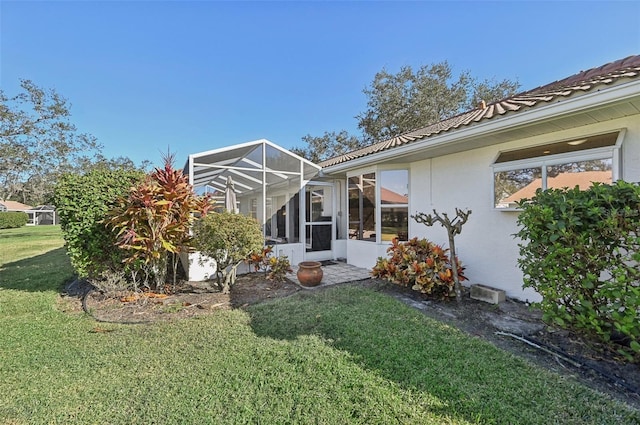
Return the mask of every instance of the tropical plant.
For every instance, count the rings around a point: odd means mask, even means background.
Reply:
[[[384,279],[398,285],[408,287],[426,294],[438,297],[450,297],[454,292],[454,282],[451,262],[446,249],[425,239],[414,238],[405,242],[399,242],[397,238],[393,239],[392,244],[387,250],[389,258],[379,257],[372,271],[373,277]],[[456,257],[458,278],[465,281],[464,268]]]
[[[183,172],[173,168],[173,155],[167,155],[164,159],[164,168],[157,168],[141,182],[130,189],[129,194],[118,199],[116,205],[109,213],[107,223],[117,234],[117,246],[126,253],[124,261],[131,269],[136,274],[133,280],[140,281],[148,287],[151,280],[155,290],[162,293],[166,282],[169,254],[171,254],[172,281],[175,286],[179,253],[193,251],[190,229],[196,215],[206,215],[211,205],[208,197],[196,195]]]
[[[447,213],[440,214],[434,209],[432,214],[427,214],[420,212],[413,216],[412,217],[416,222],[424,224],[429,227],[436,223],[440,223],[447,231],[449,243],[449,248],[451,255],[456,256],[455,240],[455,236],[461,233],[462,226],[467,222],[469,216],[472,212],[471,210],[465,211],[455,208],[456,216],[452,219],[449,218]],[[462,299],[462,286],[457,272],[457,268],[452,269],[454,284],[454,288],[456,296],[456,299],[459,303]]]
[[[544,319],[562,327],[572,328],[595,336],[630,359],[640,360],[640,184],[619,181],[612,185],[594,183],[590,190],[560,189],[538,190],[533,198],[518,203],[522,211],[517,219],[521,230],[515,235],[521,239],[519,265],[524,274],[524,287],[534,288],[543,298],[537,305],[542,309]]]
[[[293,271],[289,260],[287,256],[274,256],[272,252],[274,247],[271,245],[267,245],[262,250],[251,253],[248,260],[249,264],[252,265],[256,272],[263,272],[268,280],[273,280],[279,282],[284,281],[287,273],[292,273]]]
[[[263,230],[256,220],[247,216],[224,211],[224,212],[213,212],[195,223],[193,227],[194,243],[196,249],[216,262],[216,283],[221,289],[223,293],[228,293],[236,280],[237,267],[243,262],[250,259],[251,254],[262,249],[264,241]]]

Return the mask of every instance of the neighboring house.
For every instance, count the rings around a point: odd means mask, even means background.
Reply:
[[[540,299],[533,290],[522,290],[522,272],[517,268],[518,242],[513,236],[518,230],[516,201],[531,196],[535,189],[578,185],[584,189],[592,181],[609,182],[621,179],[633,182],[640,181],[640,56],[631,56],[490,104],[481,104],[477,108],[454,117],[314,165],[266,140],[190,155],[185,169],[194,185],[222,188],[227,175],[232,174],[237,187],[240,211],[270,225],[268,237],[278,244],[276,253],[288,255],[291,260],[342,258],[359,267],[372,268],[378,256],[385,256],[392,237],[426,237],[447,247],[446,231],[438,226],[427,227],[409,218],[417,212],[454,212],[456,207],[474,211],[456,241],[459,257],[466,265],[470,283],[481,283],[506,290],[508,296],[532,300]],[[315,234],[328,240],[311,244]]]
[[[0,212],[8,212],[10,211],[23,212],[27,213],[29,217],[27,225],[50,225],[57,224],[57,216],[55,212],[55,207],[49,205],[45,205],[34,207],[15,201],[0,201]]]
[[[581,172],[572,172],[562,173],[552,177],[547,176],[547,188],[552,189],[573,188],[577,187],[581,190],[586,190],[595,182],[607,184],[612,184],[612,171],[583,171]],[[525,199],[530,199],[535,196],[536,191],[542,188],[542,178],[538,177],[526,186],[507,197],[499,201],[496,208],[517,208],[516,202]]]
[[[15,201],[10,201],[8,200],[4,201],[0,200],[0,212],[25,212],[31,209],[32,207],[28,205]]]

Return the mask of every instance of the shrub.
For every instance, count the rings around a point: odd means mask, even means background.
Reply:
[[[26,225],[28,221],[28,214],[24,212],[16,211],[15,212],[11,211],[12,212],[0,212],[0,229],[18,228]]]
[[[545,320],[563,327],[572,328],[595,336],[629,358],[635,355],[637,361],[640,357],[640,219],[640,185],[619,181],[612,185],[594,184],[589,190],[561,189],[539,190],[531,201],[519,203],[522,210],[517,223],[522,227],[516,235],[521,239],[519,265],[524,274],[524,287],[534,288],[544,299],[538,305],[543,312]]]
[[[287,256],[274,256],[272,253],[273,247],[270,245],[264,247],[261,251],[257,251],[250,254],[248,261],[254,268],[256,272],[261,271],[265,273],[267,279],[279,282],[284,281],[287,273],[292,273],[293,271],[289,260]]]
[[[61,177],[55,187],[53,201],[60,219],[61,227],[66,244],[67,253],[76,272],[81,277],[97,277],[106,272],[122,270],[122,253],[115,245],[116,239],[114,233],[106,228],[103,222],[109,209],[113,207],[118,197],[126,193],[128,189],[143,177],[143,173],[139,171],[110,170],[99,169],[83,174],[66,174]]]
[[[464,211],[456,207],[455,211],[456,215],[452,220],[447,213],[439,213],[434,209],[432,214],[428,214],[421,212],[411,216],[416,222],[421,223],[429,227],[436,223],[438,223],[446,229],[448,235],[450,252],[455,256],[456,251],[455,244],[455,236],[460,234],[463,226],[467,221],[472,211],[468,210]],[[454,289],[457,302],[462,302],[462,287],[461,283],[462,279],[457,275],[458,267],[456,267],[451,269],[453,272]]]
[[[385,279],[391,282],[432,296],[443,297],[455,296],[454,289],[454,282],[450,259],[447,254],[447,250],[425,239],[420,239],[416,237],[406,242],[400,242],[396,239],[392,241],[392,246],[387,249],[390,258],[378,258],[377,262],[372,271],[374,277]],[[464,275],[464,269],[457,260],[458,278],[462,281],[467,279]]]
[[[108,226],[117,232],[117,246],[125,252],[124,261],[147,287],[150,277],[157,292],[163,292],[167,274],[169,253],[173,254],[171,267],[173,283],[175,286],[178,257],[179,253],[192,251],[190,229],[196,215],[205,215],[210,207],[209,198],[197,196],[182,171],[173,169],[173,156],[167,155],[163,168],[157,168],[142,181],[130,189],[128,195],[118,198],[116,205],[109,213]]]
[[[261,225],[254,219],[244,215],[227,212],[214,213],[214,212],[197,221],[193,227],[194,239],[194,244],[197,250],[210,257],[217,263],[216,276],[217,283],[224,293],[228,293],[231,286],[235,283],[237,267],[244,261],[248,260],[251,254],[262,249],[264,241]]]

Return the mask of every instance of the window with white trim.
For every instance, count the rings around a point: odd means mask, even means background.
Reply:
[[[581,189],[587,189],[595,182],[610,183],[618,178],[618,154],[623,132],[615,132],[505,152],[501,152],[493,165],[493,178],[494,208],[502,210],[518,209],[517,202],[534,196],[537,189],[562,188],[573,188],[577,186]]]
[[[388,242],[395,238],[404,241],[408,240],[408,187],[409,173],[407,169],[377,169],[375,171],[348,177],[349,227],[349,238],[358,240],[374,242]]]
[[[376,223],[376,189],[376,174],[373,172],[348,178],[349,226],[349,237],[353,239],[376,242],[376,237],[375,231]]]
[[[401,241],[408,241],[408,170],[384,170],[380,172],[380,187],[381,241],[390,241],[397,237]]]

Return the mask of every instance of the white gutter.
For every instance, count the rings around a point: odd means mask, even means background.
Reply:
[[[595,106],[603,106],[607,104],[631,98],[640,95],[640,81],[634,81],[608,88],[603,91],[599,90],[572,98],[564,98],[560,101],[539,107],[535,107],[531,110],[518,112],[494,119],[490,119],[482,123],[469,125],[459,129],[453,129],[442,134],[428,137],[397,147],[392,148],[331,166],[322,169],[327,174],[342,172],[368,165],[374,162],[408,154],[417,151],[426,151],[438,148],[454,142],[460,142],[481,135],[486,135],[492,132],[513,129],[527,124],[531,124],[568,113],[577,113]]]

